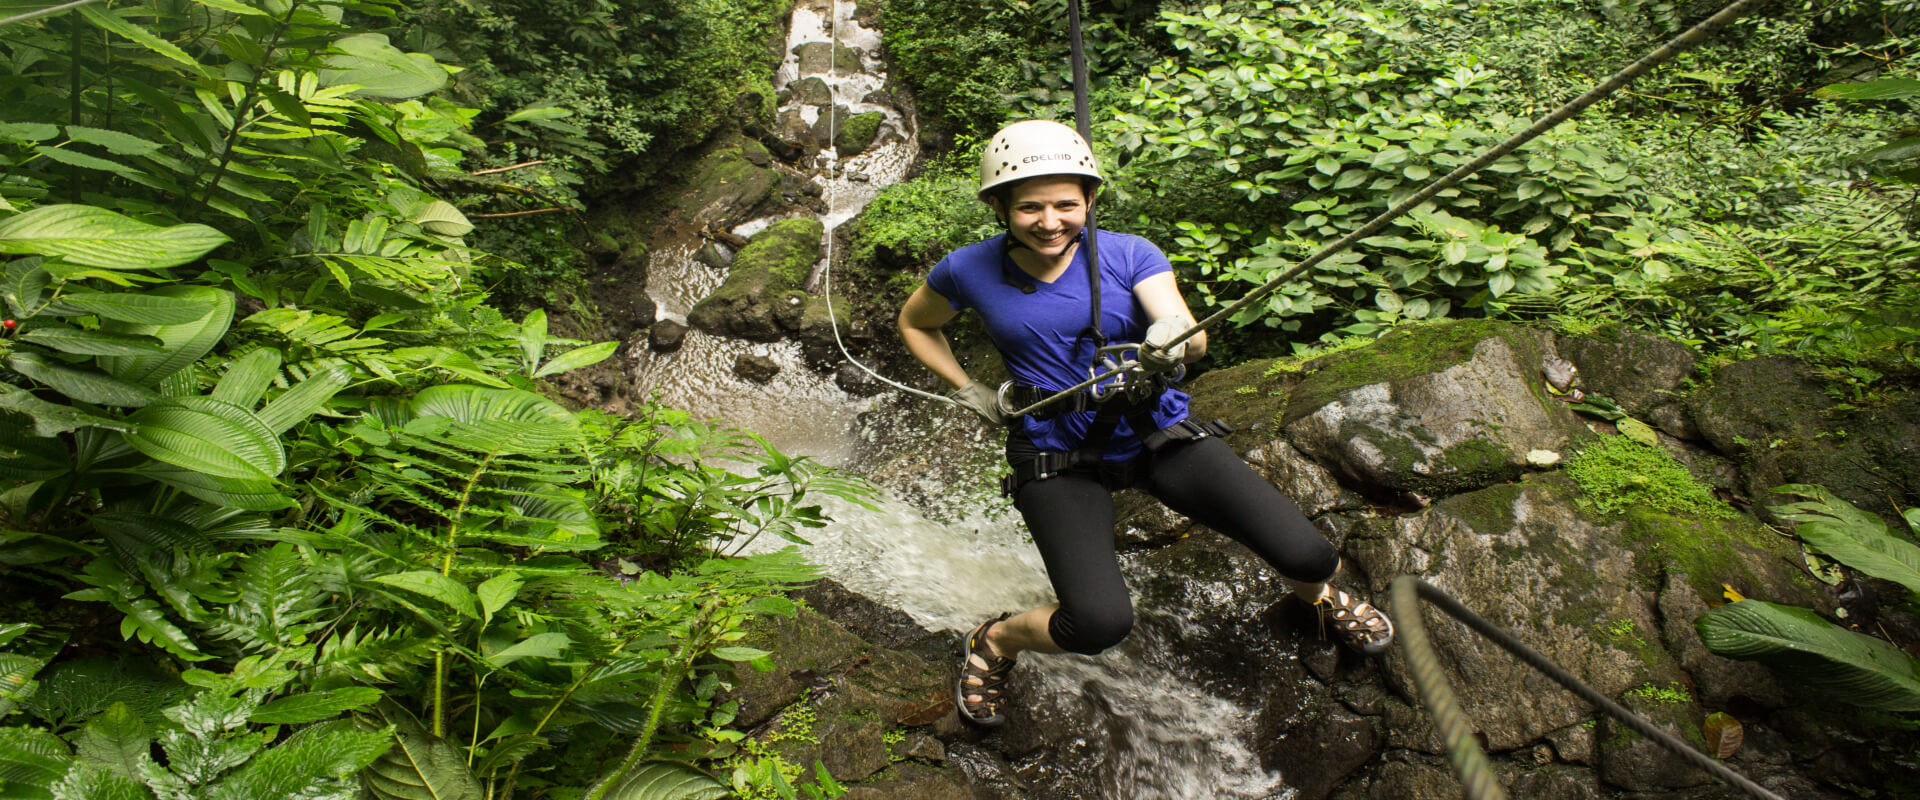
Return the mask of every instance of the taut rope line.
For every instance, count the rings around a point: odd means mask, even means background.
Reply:
[[[1424,599],[1614,718],[1722,780],[1761,800],[1785,800],[1618,704],[1435,587],[1412,575],[1402,575],[1394,580],[1391,589],[1393,615],[1412,678],[1443,737],[1448,754],[1468,800],[1505,800],[1506,794],[1488,760],[1475,740],[1472,723],[1462,712],[1444,674],[1422,618],[1420,600]]]
[[[1608,78],[1600,84],[1548,114],[1523,131],[1498,144],[1385,211],[1357,229],[1300,262],[1238,300],[1212,314],[1165,345],[1169,348],[1216,324],[1267,295],[1319,263],[1380,231],[1391,222],[1495,161],[1575,115],[1651,69],[1698,44],[1747,10],[1756,0],[1738,0]],[[1017,416],[1031,413],[1061,399],[1137,368],[1133,363],[1098,375],[1010,414]]]

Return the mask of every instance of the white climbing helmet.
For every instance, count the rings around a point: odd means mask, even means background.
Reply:
[[[1029,120],[1008,125],[993,136],[982,155],[978,198],[984,202],[994,187],[1027,178],[1045,175],[1077,175],[1092,178],[1096,186],[1103,180],[1090,147],[1075,130],[1057,122],[1046,120]]]

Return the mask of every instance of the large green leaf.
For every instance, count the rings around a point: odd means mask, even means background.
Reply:
[[[386,35],[369,33],[349,36],[335,41],[326,62],[330,68],[319,71],[323,84],[329,87],[350,84],[358,86],[357,94],[390,99],[405,99],[427,94],[442,87],[450,76],[431,56],[419,53],[405,53],[391,45]]]
[[[123,381],[94,369],[68,366],[47,359],[36,353],[25,351],[16,351],[8,358],[7,365],[17,372],[49,387],[74,400],[100,405],[126,407],[143,407],[159,399],[159,395],[150,389]]]
[[[565,633],[549,632],[535,635],[497,652],[486,656],[485,660],[496,668],[502,668],[520,659],[529,657],[550,659],[559,657],[571,643],[568,637]]]
[[[164,346],[157,337],[114,334],[59,325],[38,325],[19,338],[65,353],[81,355],[107,355],[130,356],[164,352]]]
[[[136,473],[153,479],[212,504],[252,511],[272,511],[295,506],[294,501],[284,493],[279,485],[270,480],[220,477],[195,470],[159,462],[152,462],[134,469]]]
[[[275,433],[248,410],[205,397],[182,397],[151,405],[131,415],[130,420],[140,427],[126,439],[133,447],[156,460],[219,477],[270,482],[286,468],[286,455]]]
[[[70,405],[48,402],[35,396],[30,392],[0,381],[0,412],[18,412],[32,419],[36,436],[49,437],[86,427],[99,427],[126,432],[134,429],[133,424],[81,412]]]
[[[653,762],[639,766],[613,786],[604,796],[604,800],[717,800],[730,796],[730,790],[718,781],[686,765],[666,762]]]
[[[458,747],[428,733],[412,715],[389,699],[379,705],[380,712],[395,728],[395,746],[388,750],[362,773],[369,791],[380,800],[481,800],[484,794],[478,779],[469,768]]]
[[[460,423],[471,436],[462,443],[481,450],[529,453],[550,451],[577,440],[580,430],[574,416],[552,401],[535,393],[513,389],[495,389],[470,385],[455,384],[431,387],[420,392],[411,400],[411,410],[416,417],[443,417]]]
[[[110,332],[158,337],[167,351],[157,355],[102,357],[101,364],[111,373],[127,381],[147,385],[157,385],[165,378],[191,365],[212,350],[224,335],[232,321],[236,301],[230,292],[206,286],[173,285],[149,290],[148,295],[188,300],[210,309],[192,321],[165,325],[147,325],[116,322],[106,326]]]
[[[370,705],[380,700],[385,695],[380,689],[369,687],[346,687],[341,689],[313,691],[280,698],[267,703],[254,710],[249,719],[253,722],[263,724],[302,724],[315,722]]]
[[[147,757],[151,741],[150,731],[137,713],[124,702],[116,702],[90,720],[76,742],[77,754],[81,759],[119,776],[130,778],[137,777],[142,760]]]
[[[1887,642],[1840,628],[1808,609],[1745,599],[1707,612],[1695,624],[1709,650],[1721,656],[1760,661],[1795,675],[1823,694],[1854,705],[1888,711],[1920,711],[1920,662]]]
[[[540,378],[595,364],[609,357],[619,347],[619,342],[609,341],[581,347],[567,352],[549,361],[538,369],[532,377]]]
[[[7,798],[52,798],[50,788],[67,770],[73,758],[66,744],[50,732],[38,729],[5,727],[0,729],[0,786],[4,786]]]
[[[438,600],[464,616],[474,619],[479,619],[477,598],[469,588],[455,579],[430,570],[408,572],[375,576],[374,581],[410,591]]]
[[[191,73],[200,74],[203,70],[197,60],[177,46],[142,27],[123,19],[110,10],[106,10],[99,6],[90,5],[80,7],[79,13],[95,25],[138,43],[155,52],[188,68]],[[134,13],[141,13],[135,8]]]
[[[1920,82],[1909,78],[1893,77],[1862,83],[1852,83],[1832,84],[1815,91],[1816,96],[1834,99],[1857,100],[1882,100],[1920,97]]]
[[[153,291],[106,292],[77,292],[66,294],[47,308],[48,313],[73,316],[89,314],[123,322],[156,325],[187,323],[206,317],[211,309],[205,300],[192,295],[178,296],[159,294]]]
[[[313,372],[289,390],[266,404],[259,412],[260,419],[277,434],[283,432],[320,409],[339,391],[351,383],[353,375],[352,369],[341,363],[335,363]]]
[[[1814,549],[1851,568],[1873,577],[1898,583],[1913,592],[1920,593],[1920,546],[1891,534],[1885,520],[1832,495],[1823,486],[1791,484],[1777,487],[1772,491],[1810,498],[1804,501],[1769,507],[1779,518],[1797,523],[1795,532]]]
[[[227,373],[221,377],[210,396],[214,399],[245,408],[252,408],[258,404],[273,380],[278,374],[283,359],[277,351],[261,348],[252,351],[241,357],[230,362]]]
[[[205,225],[186,224],[163,227],[141,222],[107,209],[87,205],[61,204],[40,207],[0,221],[0,253],[53,255],[73,263],[106,268],[131,269],[156,269],[181,265],[197,259],[229,240],[227,236]]]

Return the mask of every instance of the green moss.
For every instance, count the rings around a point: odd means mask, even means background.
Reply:
[[[1505,446],[1483,439],[1464,440],[1444,450],[1441,461],[1444,467],[1459,473],[1482,475],[1489,473],[1507,473],[1518,471],[1513,462],[1513,455]]]
[[[1588,503],[1603,514],[1617,514],[1630,508],[1673,514],[1684,514],[1714,518],[1731,518],[1735,510],[1718,500],[1666,451],[1636,442],[1624,436],[1605,437],[1586,447],[1567,462],[1566,472],[1581,489]]]
[[[746,148],[760,148],[755,157],[765,154],[764,146],[743,137],[736,136],[699,159],[686,176],[682,194],[676,202],[676,208],[684,216],[693,214],[724,198],[738,196],[740,205],[753,206],[768,197],[778,185],[778,172],[758,166],[747,155]]]
[[[834,145],[840,155],[849,156],[863,152],[873,143],[884,117],[881,112],[864,112],[850,116],[835,134]]]
[[[770,291],[779,292],[800,290],[818,259],[824,227],[820,220],[810,217],[795,217],[777,221],[754,237],[736,256],[729,274],[729,283],[733,282],[733,276],[743,273],[760,272],[767,276],[766,288]]]
[[[1438,507],[1443,511],[1464,521],[1476,531],[1484,533],[1503,533],[1511,530],[1519,523],[1513,508],[1527,488],[1524,484],[1503,484],[1476,491],[1449,497],[1439,502]]]
[[[1510,324],[1491,320],[1447,320],[1431,323],[1400,326],[1368,347],[1341,351],[1315,360],[1302,367],[1306,375],[1292,395],[1283,422],[1290,423],[1313,412],[1351,389],[1432,372],[1471,359],[1475,344],[1486,338],[1510,333],[1518,329]]]
[[[1646,683],[1626,691],[1626,697],[1645,701],[1672,704],[1690,704],[1694,700],[1691,694],[1680,684],[1672,683],[1661,685]]]

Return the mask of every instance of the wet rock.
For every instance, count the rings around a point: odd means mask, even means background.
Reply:
[[[1514,635],[1605,694],[1616,695],[1645,680],[1677,681],[1681,674],[1664,651],[1608,641],[1598,628],[1619,619],[1631,630],[1656,631],[1651,602],[1634,588],[1635,553],[1623,540],[1621,526],[1589,522],[1572,509],[1576,488],[1555,476],[1521,485],[1500,486],[1442,500],[1420,513],[1363,525],[1347,543],[1353,562],[1374,578],[1372,590],[1382,593],[1390,576],[1416,574]],[[1447,615],[1429,613],[1432,642],[1442,662],[1451,666],[1450,679],[1462,707],[1494,750],[1512,750],[1588,717],[1586,704]],[[1398,648],[1389,654],[1389,680],[1405,681],[1404,654]],[[1415,696],[1411,685],[1402,685],[1403,695]]]
[[[1359,495],[1341,485],[1332,473],[1309,459],[1290,443],[1284,440],[1276,440],[1245,453],[1244,459],[1299,506],[1304,514],[1312,518],[1337,509],[1358,509],[1365,503]]]
[[[1462,786],[1446,767],[1402,762],[1389,762],[1380,769],[1371,783],[1367,797],[1371,800],[1452,800],[1463,796]]]
[[[779,172],[764,166],[770,163],[770,156],[762,143],[740,136],[723,139],[688,167],[680,193],[671,202],[672,213],[684,222],[698,220],[712,226],[726,228],[745,220],[768,203],[779,182]]]
[[[741,354],[735,358],[732,370],[736,376],[755,383],[764,384],[769,383],[782,369],[771,357],[755,354]]]
[[[1592,765],[1595,760],[1595,747],[1594,734],[1597,727],[1597,721],[1588,721],[1549,733],[1546,738],[1552,747],[1556,758],[1564,762],[1583,765]]]
[[[791,51],[798,56],[799,74],[804,75],[822,75],[831,72],[836,75],[861,74],[864,70],[861,49],[836,42],[806,42],[797,46]]]
[[[807,603],[808,607],[827,617],[867,642],[890,648],[905,649],[933,634],[913,622],[907,613],[887,607],[847,589],[836,580],[822,578],[795,592],[794,597]]]
[[[676,350],[683,344],[686,334],[690,328],[684,323],[668,317],[655,322],[649,332],[648,340],[650,348],[657,352],[671,352]]]
[[[1537,367],[1552,344],[1545,333],[1510,325],[1480,321],[1460,321],[1394,331],[1369,348],[1335,354],[1311,363],[1288,399],[1286,431],[1296,448],[1368,490],[1409,491],[1428,496],[1443,496],[1513,479],[1526,466],[1525,454],[1534,449],[1564,451],[1587,433],[1563,403],[1546,398]]]
[[[1514,778],[1507,788],[1508,797],[1512,800],[1600,800],[1601,794],[1592,773],[1584,769],[1562,766],[1547,766],[1543,768],[1524,772]]]
[[[1282,768],[1288,784],[1298,791],[1297,800],[1323,800],[1354,771],[1373,758],[1383,741],[1381,734],[1368,719],[1352,714],[1334,704],[1322,703],[1314,708],[1304,723],[1290,727],[1285,734],[1262,752],[1262,762]]]
[[[834,139],[834,145],[837,152],[843,158],[859,154],[867,149],[874,142],[885,116],[880,112],[875,111],[853,114],[838,124]]]
[[[714,241],[708,241],[700,247],[695,256],[696,260],[710,267],[721,269],[727,268],[732,262],[733,254],[726,246]]]
[[[1609,397],[1628,413],[1644,419],[1656,408],[1679,407],[1683,383],[1694,370],[1698,358],[1689,347],[1675,340],[1610,324],[1589,336],[1558,336],[1556,343],[1559,354],[1577,365],[1584,391]]]
[[[1897,515],[1896,508],[1920,506],[1920,392],[1890,386],[1881,402],[1850,410],[1836,407],[1836,401],[1826,393],[1827,385],[1799,360],[1776,356],[1738,362],[1716,370],[1711,383],[1692,396],[1692,414],[1704,437],[1740,467],[1739,492],[1764,505],[1774,503],[1773,487],[1787,483],[1820,483],[1845,500],[1890,519]]]
[[[1596,735],[1601,777],[1608,783],[1632,791],[1658,791],[1701,786],[1715,781],[1714,777],[1671,751],[1610,717],[1602,717]],[[1683,694],[1670,687],[1665,690],[1673,693],[1671,699],[1640,691],[1629,692],[1619,700],[1625,706],[1666,732],[1691,742],[1697,747],[1704,741],[1700,728],[1704,716]]]
[[[1662,622],[1661,643],[1678,658],[1680,665],[1690,677],[1701,702],[1710,708],[1723,709],[1736,704],[1752,703],[1765,708],[1780,708],[1788,702],[1787,692],[1769,669],[1758,663],[1728,659],[1713,654],[1706,647],[1692,622],[1708,611],[1708,605],[1688,582],[1688,575],[1675,571],[1667,575],[1658,600]]]
[[[776,120],[772,135],[785,145],[782,160],[791,162],[821,147],[823,137],[816,136],[814,127],[806,121],[801,111],[796,108],[789,108],[780,112]]]
[[[945,747],[938,740],[930,736],[916,734],[904,740],[898,748],[900,755],[933,763],[939,763],[947,760]]]
[[[818,219],[799,217],[780,220],[759,233],[736,255],[725,282],[715,292],[698,302],[688,314],[689,324],[705,332],[755,341],[772,341],[784,335],[779,315],[791,314],[792,293],[799,291],[819,256],[823,226]]]
[[[873,782],[850,788],[842,800],[978,800],[979,795],[972,789],[965,775],[950,769],[945,770],[918,764],[898,764]]]
[[[782,320],[792,320],[788,329],[795,332],[802,346],[803,355],[809,364],[821,367],[835,363],[843,358],[841,351],[842,343],[852,338],[850,306],[846,297],[835,296],[830,305],[825,298],[802,295],[802,304],[790,307],[794,313]]]
[[[860,367],[850,362],[843,362],[834,369],[834,383],[843,391],[856,397],[871,397],[886,391],[889,387]]]
[[[793,97],[801,103],[809,105],[826,105],[833,102],[832,92],[826,81],[819,77],[810,76],[801,78],[789,84]]]
[[[877,105],[889,108],[898,109],[899,105],[892,94],[884,90],[876,90],[869,93],[861,98],[860,102],[864,104]]]

